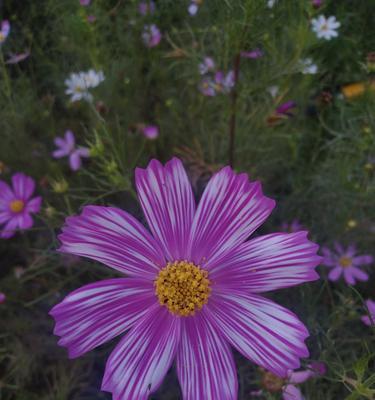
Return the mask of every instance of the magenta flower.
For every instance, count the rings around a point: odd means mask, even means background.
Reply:
[[[201,81],[199,85],[199,91],[205,96],[207,96],[212,97],[216,95],[215,84],[215,83],[212,78],[208,77],[204,77]]]
[[[246,58],[253,59],[257,59],[263,56],[263,52],[259,49],[258,48],[251,51],[243,51],[239,54],[241,54],[241,57]]]
[[[52,153],[53,157],[56,158],[69,157],[69,162],[70,168],[74,171],[80,170],[81,164],[81,157],[85,158],[89,158],[89,149],[85,147],[77,147],[76,149],[75,138],[73,132],[69,130],[66,130],[64,138],[59,137],[55,138],[54,143],[59,148]]]
[[[157,46],[160,42],[162,36],[160,31],[156,25],[152,24],[153,25],[145,25],[144,28],[142,35],[142,38],[145,45],[150,48]]]
[[[1,23],[0,38],[0,46],[4,43],[8,36],[10,32],[10,25],[9,21],[5,20],[4,19]]]
[[[200,63],[198,67],[199,69],[199,73],[202,75],[204,75],[211,71],[213,71],[215,67],[215,63],[213,59],[210,57],[205,57],[202,63]]]
[[[222,71],[218,71],[215,75],[216,90],[217,90],[224,93],[229,93],[234,86],[235,84],[235,78],[234,71],[230,71],[225,75]]]
[[[17,173],[12,176],[12,188],[10,188],[8,184],[0,180],[0,224],[4,225],[0,232],[0,238],[7,239],[15,235],[17,229],[25,230],[31,228],[33,224],[33,220],[30,214],[39,212],[40,210],[42,198],[40,196],[30,199],[35,189],[35,182],[32,178],[27,176],[22,173]]]
[[[146,125],[148,126],[144,126],[142,130],[143,135],[148,139],[152,139],[150,140],[156,139],[159,135],[159,129],[157,126],[153,125]]]
[[[81,215],[68,218],[59,239],[61,243],[60,252],[87,257],[105,264],[126,275],[126,277],[106,280],[84,286],[69,295],[50,311],[56,322],[54,333],[60,337],[59,344],[68,348],[70,358],[75,358],[123,333],[127,332],[115,348],[107,362],[101,390],[112,392],[114,399],[145,399],[158,388],[174,359],[184,399],[204,400],[209,399],[237,399],[237,376],[231,346],[256,363],[282,377],[286,377],[289,369],[299,368],[300,358],[309,355],[304,341],[309,334],[302,322],[290,311],[259,294],[319,279],[314,269],[321,259],[316,253],[318,246],[307,239],[307,232],[270,234],[245,241],[266,220],[275,205],[274,201],[264,196],[259,182],[250,182],[246,174],[237,174],[229,167],[223,168],[211,178],[197,207],[187,175],[180,160],[174,158],[164,166],[153,159],[146,169],[136,168],[135,181],[139,199],[151,233],[131,215],[117,208],[97,206],[85,206]]]
[[[374,326],[375,328],[375,301],[373,301],[369,299],[369,300],[366,301],[366,305],[369,312],[369,315],[365,315],[361,317],[362,322],[367,325],[370,326]]]
[[[80,0],[80,5],[83,6],[89,6],[91,2],[91,0]]]
[[[6,297],[4,293],[0,292],[0,304],[5,302],[6,298]]]
[[[276,108],[276,113],[282,115],[291,117],[294,115],[290,111],[297,107],[297,105],[294,101],[290,100],[282,104]]]
[[[148,1],[143,1],[139,3],[138,8],[140,14],[144,16],[150,14],[154,14],[155,10],[155,5],[154,1],[150,0]]]
[[[356,255],[356,251],[355,246],[351,245],[345,251],[342,245],[336,242],[334,246],[336,251],[332,251],[327,248],[322,248],[323,258],[322,264],[328,267],[332,268],[327,278],[332,281],[336,281],[341,277],[342,273],[347,284],[354,285],[357,280],[362,281],[366,281],[370,278],[367,273],[358,268],[359,266],[371,264],[374,258],[370,255],[362,255],[360,256]]]
[[[321,7],[323,4],[323,0],[312,0],[312,4],[315,9],[316,7],[316,9]]]

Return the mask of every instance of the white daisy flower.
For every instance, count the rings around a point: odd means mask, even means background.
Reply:
[[[312,29],[316,34],[319,39],[322,38],[326,40],[330,40],[331,38],[339,36],[337,30],[341,24],[337,21],[335,16],[331,16],[327,18],[323,15],[321,15],[316,18],[312,19],[311,23],[312,25]]]
[[[300,68],[302,73],[305,74],[316,74],[318,71],[318,67],[313,61],[311,58],[307,58],[300,60]]]
[[[91,69],[87,72],[72,73],[69,78],[65,80],[65,84],[67,88],[65,92],[66,94],[71,96],[70,101],[74,102],[82,100],[91,101],[93,100],[93,96],[88,90],[96,87],[105,79],[102,71],[97,72]]]
[[[102,71],[96,72],[96,71],[92,69],[85,73],[84,72],[84,77],[86,84],[87,88],[93,88],[97,87],[100,83],[104,81],[105,78],[103,73]]]

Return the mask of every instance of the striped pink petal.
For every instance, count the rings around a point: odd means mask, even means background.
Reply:
[[[85,206],[81,215],[67,218],[66,224],[63,228],[63,233],[58,236],[62,244],[59,250],[60,252],[73,254],[90,258],[103,263],[123,273],[133,276],[153,280],[161,267],[165,264],[164,258],[158,244],[147,231],[134,217],[119,209],[111,207],[91,206]]]
[[[15,196],[8,184],[3,181],[0,181],[0,210],[8,210],[9,208],[9,203],[16,198],[15,197]]]
[[[225,167],[211,178],[199,203],[192,226],[190,240],[191,258],[198,264],[204,264],[206,269],[213,269],[221,261],[224,256],[244,242],[264,221],[270,214],[276,202],[262,195],[260,182],[249,182],[247,174],[236,175],[230,167]]]
[[[22,200],[26,200],[30,198],[30,197],[33,193],[35,189],[35,184],[34,180],[30,177],[29,177],[22,173],[17,173],[12,176],[12,184],[14,193],[17,198]]]
[[[18,219],[12,217],[0,230],[0,238],[7,239],[8,239],[14,236],[18,228]]]
[[[171,261],[178,259],[185,259],[188,257],[186,244],[188,240],[190,229],[195,211],[195,203],[190,183],[180,160],[174,158],[163,167],[161,163],[155,160],[151,161],[146,169],[137,168],[135,173],[136,185],[140,202],[147,221],[152,233],[161,246],[167,259]]]
[[[185,318],[182,322],[182,327],[181,340],[177,355],[177,371],[181,387],[184,400],[205,400],[209,399],[232,400],[237,399],[238,386],[236,369],[233,358],[232,352],[229,346],[214,327],[209,324],[205,318],[203,312],[197,314],[192,318]]]
[[[157,390],[171,365],[177,350],[180,337],[180,318],[176,318],[164,308],[157,305],[156,308],[151,308],[147,314],[130,330],[115,348],[107,362],[101,390],[112,392],[113,400],[147,400],[152,392]]]
[[[320,263],[322,257],[315,255],[319,247],[307,239],[307,232],[299,232],[297,233],[279,233],[261,236],[243,244],[234,252],[229,253],[224,261],[210,271],[210,278],[220,285],[248,290],[252,292],[263,292],[293,286],[309,281],[319,279],[319,275],[315,272],[314,268]]]
[[[156,304],[151,282],[132,278],[127,279],[117,278],[86,285],[71,293],[60,303],[53,308],[50,312],[56,322],[54,334],[60,336],[59,345],[67,347],[70,358],[75,358],[123,333],[144,316],[149,308]]]
[[[255,295],[250,295],[231,291],[212,294],[208,305],[212,322],[224,336],[238,351],[258,365],[279,376],[286,377],[289,369],[297,369],[300,365],[299,358],[308,356],[308,351],[304,341],[309,335],[307,330],[303,324],[293,313],[268,299]]]
[[[301,393],[300,389],[295,386],[291,384],[289,384],[283,388],[283,392],[282,394],[283,400],[303,400],[304,398]]]
[[[28,201],[25,208],[25,211],[29,213],[38,213],[40,210],[42,201],[42,197],[38,196]]]

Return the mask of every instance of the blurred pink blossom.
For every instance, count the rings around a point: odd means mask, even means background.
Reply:
[[[365,315],[361,317],[362,322],[367,325],[370,326],[374,326],[375,328],[375,301],[368,299],[366,302],[367,310],[368,308],[369,315]]]
[[[151,24],[153,25],[145,25],[144,28],[142,35],[142,38],[145,45],[150,48],[157,46],[160,43],[162,36],[161,32],[155,24]]]

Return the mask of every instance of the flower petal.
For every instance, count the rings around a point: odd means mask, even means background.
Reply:
[[[12,217],[5,225],[0,231],[0,238],[6,239],[10,238],[15,235],[16,232],[18,227],[18,221],[17,217]]]
[[[85,206],[81,215],[67,218],[63,231],[59,236],[62,245],[58,251],[86,257],[103,263],[125,274],[153,280],[160,269],[166,263],[157,243],[142,225],[131,215],[117,208],[96,206]]]
[[[212,294],[207,307],[210,311],[211,321],[233,346],[246,357],[267,370],[281,377],[286,377],[289,369],[297,369],[300,365],[300,358],[308,356],[308,351],[304,341],[309,335],[305,326],[293,313],[268,299],[255,295],[230,291],[226,293],[221,290],[220,294]]]
[[[135,173],[136,185],[140,202],[147,221],[153,235],[160,244],[167,259],[171,261],[188,258],[187,247],[187,243],[192,222],[195,211],[195,204],[192,189],[185,171],[180,160],[174,158],[163,167],[157,160],[152,160],[145,170],[137,168]]]
[[[300,389],[295,386],[291,384],[289,384],[283,388],[283,392],[282,394],[283,400],[303,400],[303,397],[301,393]]]
[[[27,212],[23,212],[16,216],[15,218],[17,218],[18,227],[23,230],[30,229],[33,225],[33,219]]]
[[[126,335],[116,347],[107,361],[101,390],[111,392],[114,400],[147,400],[150,394],[157,390],[171,365],[177,350],[180,337],[180,318],[176,318],[163,307],[158,306],[152,308]]]
[[[350,268],[352,276],[356,279],[360,281],[367,281],[369,278],[368,274],[360,269],[355,267],[352,267]]]
[[[343,268],[340,266],[336,266],[336,267],[332,269],[328,275],[328,279],[332,281],[337,281],[340,277],[343,271]]]
[[[344,270],[343,268],[344,278],[347,284],[351,285],[355,285],[356,282],[353,273],[353,268],[345,268]]]
[[[76,171],[80,169],[81,165],[81,161],[80,154],[76,151],[72,152],[69,157],[69,162],[70,168],[74,171]]]
[[[132,278],[117,278],[86,285],[71,293],[60,303],[49,312],[57,322],[53,333],[60,336],[59,345],[67,347],[70,358],[75,358],[123,333],[134,325],[140,318],[144,316],[149,308],[156,304],[156,300],[151,282]]]
[[[352,259],[353,265],[358,266],[372,264],[374,260],[373,256],[369,255],[363,255],[355,257]]]
[[[210,279],[224,285],[247,290],[254,292],[263,292],[293,286],[309,281],[319,279],[319,275],[315,272],[314,268],[320,263],[322,257],[315,255],[319,247],[307,239],[307,232],[299,232],[297,233],[279,233],[261,236],[243,244],[234,252],[230,252],[221,263],[210,271]]]
[[[305,370],[301,371],[293,371],[289,374],[288,375],[288,382],[292,384],[298,384],[302,383],[306,381],[315,375],[314,371],[310,370]]]
[[[177,372],[182,390],[183,400],[204,400],[209,399],[232,400],[236,400],[238,388],[236,368],[234,362],[232,352],[229,346],[226,342],[218,333],[216,329],[207,322],[202,311],[191,318],[185,318],[182,322],[181,342],[177,354]]]
[[[29,177],[22,173],[17,173],[12,176],[12,183],[15,196],[20,199],[25,200],[29,199],[29,198],[33,193],[35,188],[35,184],[34,180],[30,177]]]
[[[39,212],[41,207],[42,197],[38,196],[28,201],[26,205],[25,210],[26,211],[29,213],[37,213]]]
[[[10,220],[13,217],[10,211],[6,210],[4,211],[0,211],[0,224],[3,224]]]
[[[16,198],[15,197],[15,196],[8,184],[3,181],[0,181],[0,209],[3,210],[8,210],[9,208],[9,203]]]
[[[247,237],[259,227],[270,214],[276,202],[262,195],[260,182],[249,182],[247,174],[236,175],[230,167],[225,167],[211,178],[204,192],[197,209],[191,230],[190,245],[192,260],[201,265],[205,263],[205,269],[211,269],[220,262],[224,255],[244,242]]]

